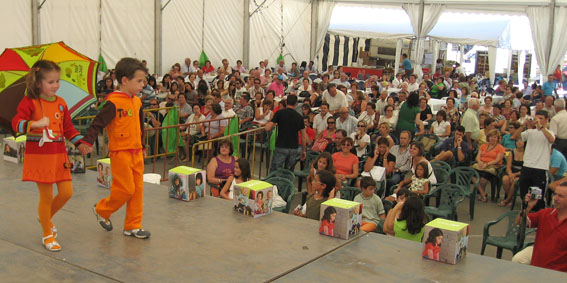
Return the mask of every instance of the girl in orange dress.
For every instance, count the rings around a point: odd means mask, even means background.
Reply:
[[[36,182],[39,190],[40,196],[38,208],[38,217],[43,229],[42,244],[50,251],[61,251],[61,245],[56,241],[57,231],[52,221],[52,217],[69,200],[73,193],[70,169],[71,167],[65,145],[65,138],[78,146],[79,151],[83,153],[89,148],[81,142],[82,137],[73,126],[67,106],[64,100],[55,94],[60,85],[60,67],[53,62],[41,60],[35,63],[32,67],[26,81],[27,88],[26,95],[18,106],[16,115],[12,120],[12,127],[15,132],[27,135],[24,164],[23,169],[22,180]],[[57,196],[53,197],[53,191],[52,187],[53,183],[57,184],[58,192]]]

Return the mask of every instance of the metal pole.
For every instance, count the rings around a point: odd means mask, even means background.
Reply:
[[[40,41],[39,20],[39,5],[38,0],[31,0],[31,16],[32,36],[32,45],[36,45],[40,44],[41,40]]]
[[[250,58],[250,4],[250,0],[244,0],[243,3],[244,6],[243,19],[243,64],[246,69],[250,69],[250,62],[249,64]]]
[[[162,17],[162,13],[163,9],[161,5],[161,0],[154,0],[154,73],[159,74],[162,72]]]
[[[311,49],[310,56],[310,60],[315,60],[317,53],[316,55],[317,49],[316,51],[317,45],[317,32],[319,23],[318,21],[319,5],[319,1],[312,0],[311,5],[311,30],[310,51]]]

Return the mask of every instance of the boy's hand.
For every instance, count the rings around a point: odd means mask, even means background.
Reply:
[[[76,147],[83,156],[88,154],[92,152],[93,148],[87,145],[83,144],[80,144]]]

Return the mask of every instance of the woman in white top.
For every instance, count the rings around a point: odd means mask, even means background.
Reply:
[[[188,126],[184,133],[180,134],[185,137],[185,152],[190,152],[190,147],[192,144],[195,136],[200,133],[204,123],[192,124],[194,123],[201,122],[205,120],[205,116],[201,112],[201,107],[197,104],[193,106],[193,113],[187,118],[186,123],[191,125]],[[189,153],[182,161],[185,162],[189,161]]]
[[[297,93],[299,93],[303,91],[311,92],[312,90],[311,84],[309,78],[304,78],[302,81],[302,85],[300,85],[297,91]]]
[[[433,122],[430,128],[430,133],[436,135],[441,140],[439,141],[443,141],[449,137],[451,133],[451,125],[447,120],[446,122],[447,117],[446,112],[443,110],[439,110],[436,115],[436,121]]]
[[[263,126],[265,125],[271,120],[272,116],[272,108],[273,104],[272,101],[268,100],[264,100],[262,107],[257,107],[257,108],[255,112],[255,117],[253,121],[253,123]]]
[[[221,197],[228,200],[233,200],[233,195],[234,185],[242,183],[247,181],[251,179],[250,166],[248,160],[243,158],[236,159],[234,166],[234,175],[228,177],[227,181],[221,191],[220,194]]]
[[[357,124],[357,131],[353,133],[352,133],[350,137],[354,140],[354,146],[356,150],[357,154],[359,158],[366,154],[368,145],[370,142],[370,137],[367,133],[366,135],[366,130],[367,124],[363,121],[359,121]]]
[[[391,105],[387,105],[385,108],[385,114],[381,116],[380,117],[380,124],[383,123],[387,123],[390,125],[390,129],[393,130],[395,130],[397,125],[398,118],[396,114],[395,116],[394,107]]]
[[[373,129],[378,122],[377,118],[377,114],[375,110],[376,108],[375,104],[373,102],[369,102],[366,107],[366,110],[361,113],[358,119],[358,121],[362,121],[367,124],[367,129]]]
[[[531,117],[530,107],[528,105],[522,104],[519,109],[520,116],[518,120],[521,124],[522,124]]]

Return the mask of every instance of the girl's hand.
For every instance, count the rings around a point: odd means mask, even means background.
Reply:
[[[49,126],[50,122],[50,119],[48,117],[44,116],[39,120],[33,121],[31,125],[32,128],[41,128]]]

